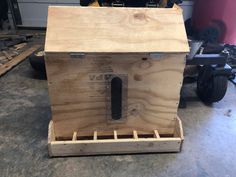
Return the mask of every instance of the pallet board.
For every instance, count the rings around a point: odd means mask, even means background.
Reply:
[[[119,132],[114,130],[110,136],[99,136],[99,132],[95,131],[94,132],[93,136],[88,137],[80,139],[79,132],[71,133],[71,139],[62,141],[63,140],[57,140],[54,133],[53,120],[49,124],[48,140],[49,154],[51,157],[60,156],[74,156],[89,155],[112,154],[142,153],[167,152],[178,152],[181,150],[183,139],[184,139],[181,121],[178,117],[176,120],[176,128],[175,126],[176,132],[171,136],[166,137],[159,134],[157,130],[153,131],[149,136],[145,135],[139,135],[139,131],[133,130],[133,133],[125,136],[119,137]]]
[[[0,76],[4,75],[4,74],[10,70],[18,64],[24,60],[29,56],[35,51],[41,47],[41,45],[32,45],[34,46],[30,47],[17,56],[16,56],[13,58],[8,62],[2,65],[0,65]]]

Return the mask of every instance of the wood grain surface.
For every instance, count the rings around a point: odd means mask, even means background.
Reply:
[[[122,53],[131,53],[162,52],[188,52],[189,50],[182,13],[182,10],[178,8],[121,8],[99,7],[56,7],[50,6],[48,12],[47,33],[46,37],[45,52],[74,52],[97,53],[101,52]]]
[[[166,54],[152,59],[148,54],[136,55],[127,54],[119,55],[101,55],[86,55],[84,59],[76,58],[72,58],[61,55],[50,56],[46,58],[46,63],[50,97],[52,108],[52,119],[54,123],[56,137],[70,137],[72,133],[79,131],[81,135],[91,136],[95,130],[104,134],[109,134],[115,130],[122,134],[132,134],[134,130],[144,133],[149,133],[158,130],[159,134],[173,134],[175,125],[176,116],[183,76],[183,72],[185,64],[184,60],[185,54]],[[127,85],[127,107],[123,108],[127,116],[122,122],[110,122],[107,118],[106,81],[104,75],[109,74],[115,75],[120,74],[127,75],[128,84]]]

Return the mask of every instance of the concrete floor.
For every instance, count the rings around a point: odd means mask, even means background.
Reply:
[[[51,115],[46,81],[37,79],[35,74],[26,60],[4,76],[0,78],[0,173],[0,177],[48,177],[46,176],[59,177],[93,176],[100,177],[106,176],[113,177],[147,176],[149,177],[154,176],[165,177],[169,176],[182,177],[236,177],[236,88],[230,83],[226,97],[220,102],[215,104],[211,107],[203,105],[198,99],[195,94],[193,85],[188,85],[189,89],[185,88],[185,94],[188,100],[188,108],[179,110],[179,115],[182,120],[184,129],[185,139],[184,145],[181,153],[172,153],[111,156],[75,157],[63,158],[49,158],[47,150],[47,128]]]

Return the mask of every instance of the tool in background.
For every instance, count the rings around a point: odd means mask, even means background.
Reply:
[[[236,42],[236,25],[234,17],[236,16],[236,10],[235,12],[236,4],[236,0],[227,0],[223,1],[219,0],[196,0],[194,4],[194,8],[192,18],[185,21],[185,25],[188,36],[190,38],[203,41],[204,51],[205,54],[220,53],[224,51],[228,53],[228,55],[226,63],[232,68],[232,72],[230,76],[229,75],[229,80],[236,85],[235,72],[236,74],[236,46],[235,48]],[[218,60],[215,61],[215,63],[219,65],[221,63],[217,63]],[[215,10],[208,10],[213,9]]]
[[[155,8],[160,7],[164,8],[166,7],[170,8],[173,7],[174,4],[178,4],[182,3],[182,0],[138,0],[140,1],[132,0],[93,0],[81,0],[80,3],[83,6],[103,6],[120,7],[144,7]]]

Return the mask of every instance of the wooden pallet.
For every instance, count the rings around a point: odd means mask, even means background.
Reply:
[[[175,132],[171,135],[159,135],[158,130],[154,130],[152,134],[146,135],[148,134],[143,135],[134,130],[131,134],[124,136],[125,135],[119,136],[119,131],[114,130],[112,135],[108,136],[99,136],[99,132],[95,131],[93,132],[93,136],[80,136],[78,132],[72,132],[70,140],[57,140],[54,133],[54,128],[53,121],[49,122],[48,142],[49,154],[51,157],[58,156],[76,156],[87,155],[110,154],[119,154],[138,153],[171,152],[180,152],[183,141],[184,140],[181,120],[177,117],[176,122]]]
[[[24,60],[34,52],[42,46],[40,45],[34,45],[24,51],[20,54],[16,56],[6,63],[2,65],[0,65],[0,76],[1,76],[8,72],[9,71],[18,64]],[[9,59],[12,56],[8,56]]]

